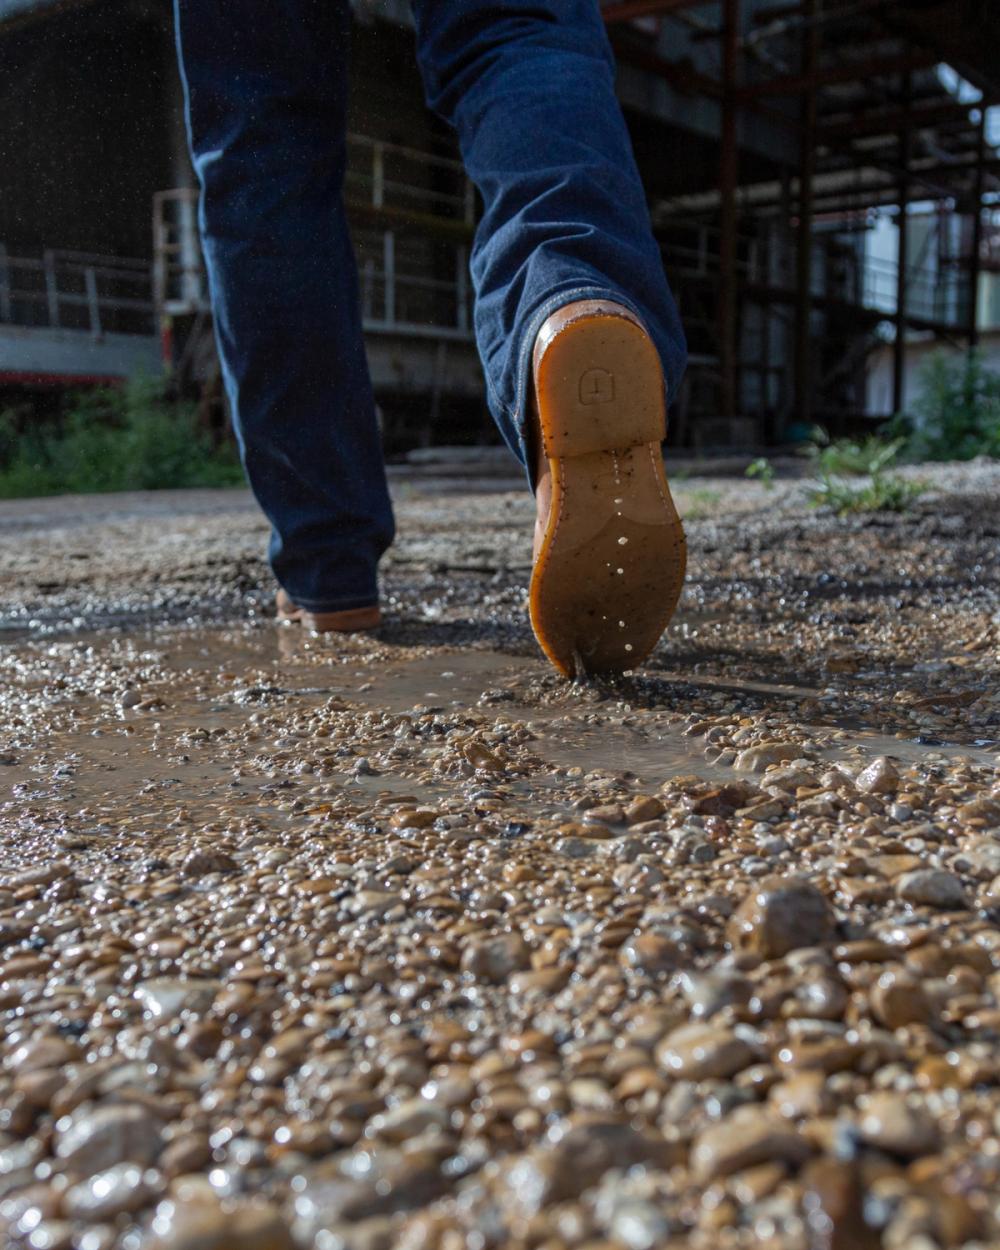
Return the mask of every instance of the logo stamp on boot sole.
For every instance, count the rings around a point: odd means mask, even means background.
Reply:
[[[614,375],[609,371],[599,368],[593,368],[588,370],[581,376],[579,384],[579,400],[582,405],[591,405],[608,403],[614,400],[615,392]]]

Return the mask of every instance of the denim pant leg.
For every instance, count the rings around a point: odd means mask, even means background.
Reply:
[[[669,398],[676,392],[686,361],[686,342],[652,234],[645,197],[614,88],[614,61],[596,0],[415,0],[420,65],[430,105],[456,128],[467,170],[483,196],[485,211],[474,242],[471,269],[476,296],[475,331],[486,375],[491,409],[507,444],[526,462],[524,424],[533,343],[543,320],[557,307],[579,298],[611,298],[631,308],[646,325],[661,355]]]
[[[201,185],[200,223],[223,373],[247,477],[273,528],[270,555],[276,577],[299,606],[319,611],[370,605],[377,601],[376,564],[393,537],[393,522],[361,329],[356,270],[343,205],[349,8],[346,0],[175,0],[176,27],[192,156]]]

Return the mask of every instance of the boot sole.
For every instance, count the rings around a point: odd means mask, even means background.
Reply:
[[[552,475],[552,504],[530,585],[530,619],[540,645],[554,666],[566,676],[620,672],[634,667],[650,654],[674,613],[683,583],[686,563],[686,538],[665,477],[661,448],[666,428],[663,377],[656,349],[642,327],[624,316],[596,313],[569,322],[551,338],[535,361],[535,385],[542,444]]]

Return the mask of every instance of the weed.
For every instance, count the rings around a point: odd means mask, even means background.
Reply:
[[[860,440],[844,439],[824,443],[818,438],[814,439],[810,452],[821,474],[848,476],[870,476],[880,473],[896,460],[906,443],[906,438],[899,436],[888,441],[878,435],[870,435]]]
[[[62,420],[53,427],[35,423],[23,412],[12,410],[0,414],[0,497],[9,498],[52,494],[236,485],[244,480],[235,452],[228,447],[216,448],[197,424],[194,406],[168,403],[156,384],[141,380],[122,389],[106,388],[74,395]]]
[[[758,457],[745,469],[745,476],[749,479],[758,479],[768,491],[774,488],[775,470],[769,459],[765,457]]]
[[[685,519],[692,520],[703,519],[713,514],[722,497],[719,491],[706,487],[700,487],[684,492],[680,509]]]
[[[928,488],[925,482],[904,478],[898,474],[878,472],[863,484],[849,482],[826,473],[821,473],[818,484],[807,491],[807,499],[813,507],[829,507],[839,515],[860,512],[902,512]]]

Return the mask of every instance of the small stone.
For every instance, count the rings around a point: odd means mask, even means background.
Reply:
[[[855,784],[858,790],[866,794],[894,793],[898,789],[900,780],[899,774],[893,763],[886,756],[880,756],[875,759],[856,775]]]
[[[684,1025],[672,1031],[656,1048],[656,1058],[660,1065],[672,1074],[689,1080],[724,1079],[734,1075],[754,1062],[757,1057],[752,1047],[730,1031],[707,1024],[696,1023]]]
[[[173,1199],[164,1201],[157,1207],[152,1224],[152,1238],[143,1250],[237,1250],[296,1250],[290,1230],[275,1207],[261,1201],[244,1201],[225,1205],[200,1191],[194,1200]]]
[[[644,934],[627,939],[620,948],[619,959],[627,967],[651,976],[674,971],[684,962],[684,953],[677,944],[657,934]]]
[[[162,1135],[159,1123],[145,1107],[124,1103],[97,1107],[86,1105],[73,1114],[65,1126],[57,1128],[55,1153],[68,1167],[92,1175],[126,1161],[148,1165],[155,1161],[162,1147]]]
[[[969,906],[965,890],[959,877],[947,870],[927,868],[904,873],[895,883],[896,894],[907,903],[943,909],[961,909]]]
[[[752,991],[751,982],[739,973],[723,970],[702,973],[685,972],[680,979],[681,988],[690,1007],[692,1017],[696,1020],[707,1020],[728,1006],[744,1006],[749,1002]]]
[[[728,933],[734,947],[753,952],[766,959],[778,958],[797,948],[826,944],[833,940],[835,933],[834,915],[824,895],[812,884],[804,880],[774,876],[767,878],[754,888],[740,906],[730,922]]]
[[[882,973],[870,993],[870,1001],[873,1015],[879,1023],[891,1030],[915,1023],[925,1024],[933,1022],[934,1013],[931,1003],[920,981],[906,971],[890,969]]]
[[[866,1142],[889,1153],[908,1159],[912,1159],[935,1152],[940,1145],[940,1132],[934,1117],[923,1107],[915,1104],[904,1095],[889,1091],[878,1091],[868,1098],[859,1119],[859,1133]]]
[[[993,829],[1000,828],[1000,801],[984,798],[970,801],[959,806],[956,813],[959,820],[963,823],[975,822],[979,827]]]
[[[624,814],[627,823],[631,826],[655,820],[662,816],[665,810],[665,806],[656,796],[640,795],[635,798],[626,806]]]
[[[372,1118],[366,1131],[367,1136],[384,1138],[391,1141],[404,1141],[429,1129],[446,1128],[450,1123],[450,1113],[446,1107],[422,1098],[409,1099],[387,1111]]]
[[[801,758],[804,753],[802,746],[795,743],[777,741],[759,744],[741,751],[737,756],[733,766],[737,771],[764,772],[769,766]]]
[[[63,1197],[64,1213],[72,1218],[96,1222],[109,1220],[122,1213],[135,1211],[146,1205],[159,1191],[161,1180],[157,1173],[146,1170],[134,1163],[121,1163],[91,1176],[86,1180],[70,1188]]]
[[[79,1057],[77,1049],[62,1038],[54,1037],[43,1037],[35,1039],[17,1047],[4,1061],[4,1067],[13,1071],[20,1077],[36,1071],[59,1067]]]
[[[188,877],[200,877],[216,873],[226,873],[236,871],[239,866],[236,860],[230,855],[220,850],[201,848],[193,849],[184,859],[180,869],[181,875]]]
[[[134,991],[135,996],[142,1004],[144,1009],[151,1018],[174,1018],[186,1010],[200,1015],[209,1008],[222,986],[221,981],[194,978],[188,979],[161,978],[140,983]]]
[[[739,1107],[718,1123],[705,1130],[696,1138],[691,1156],[692,1169],[698,1181],[707,1182],[765,1163],[782,1162],[795,1168],[800,1165],[811,1155],[811,1148],[807,1140],[785,1121],[773,1113],[755,1106]]]
[[[530,965],[530,951],[523,939],[518,934],[502,934],[473,939],[464,949],[461,959],[461,970],[479,981],[495,984],[502,984],[515,972],[525,969]]]

